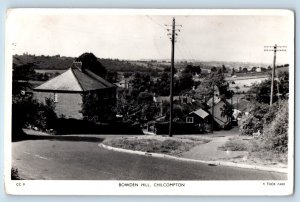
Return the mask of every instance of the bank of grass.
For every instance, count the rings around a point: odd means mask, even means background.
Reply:
[[[103,144],[114,147],[126,149],[131,150],[147,152],[154,153],[160,153],[177,156],[181,156],[182,153],[188,151],[192,148],[200,144],[204,144],[209,142],[212,140],[208,139],[199,137],[188,137],[190,136],[182,137],[177,136],[170,138],[171,137],[153,136],[142,136],[140,137],[124,137],[120,138],[106,139]]]
[[[247,157],[241,157],[240,161],[265,165],[278,165],[280,164],[287,165],[287,154],[285,153],[281,153],[266,149],[266,148],[261,138],[249,138],[249,136],[238,136],[231,138],[224,144],[217,148],[223,151],[247,151],[248,153]]]

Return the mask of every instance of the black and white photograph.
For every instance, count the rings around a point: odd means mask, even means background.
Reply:
[[[63,194],[140,195],[288,195],[293,193],[294,170],[294,14],[291,10],[253,9],[221,10],[177,9],[11,9],[7,11],[6,28],[6,64],[5,75],[7,92],[5,114],[5,169],[6,191],[11,194]]]

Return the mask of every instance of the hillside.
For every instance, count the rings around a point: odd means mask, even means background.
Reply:
[[[28,63],[32,63],[35,65],[35,69],[40,70],[64,70],[69,68],[74,60],[77,58],[73,57],[66,57],[57,55],[55,56],[43,56],[29,55],[23,54],[25,55],[14,55],[13,58],[13,63],[17,65],[22,65]],[[140,65],[131,63],[127,61],[114,59],[108,59],[98,58],[98,59],[101,63],[108,71],[125,72],[138,72],[136,71],[145,72],[154,72],[161,71],[160,69],[156,68],[145,67],[144,65]]]

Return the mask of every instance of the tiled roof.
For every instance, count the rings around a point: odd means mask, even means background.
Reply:
[[[52,79],[35,88],[34,90],[39,91],[39,90],[44,91],[68,91],[81,92],[101,89],[114,87],[116,86],[112,84],[88,70],[84,70],[84,72],[83,72],[77,68],[72,67],[74,68],[69,68],[67,71]]]
[[[190,113],[193,113],[197,115],[203,119],[205,119],[209,114],[207,112],[200,108],[200,109],[197,110]]]

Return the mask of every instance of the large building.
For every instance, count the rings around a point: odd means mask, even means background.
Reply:
[[[83,96],[88,93],[92,93],[96,94],[100,97],[103,102],[100,103],[103,105],[108,104],[112,104],[116,102],[116,86],[90,71],[82,68],[82,62],[74,62],[72,66],[65,72],[35,88],[34,91],[34,97],[41,102],[45,103],[46,98],[52,99],[55,103],[55,111],[58,117],[73,118],[78,119],[82,119],[85,117],[82,113]]]

